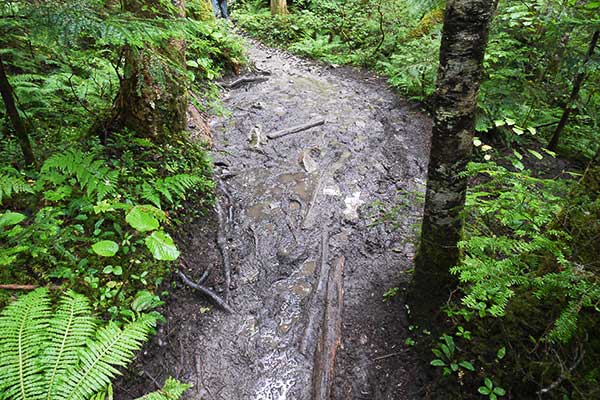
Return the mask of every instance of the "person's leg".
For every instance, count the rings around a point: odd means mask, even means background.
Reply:
[[[213,9],[213,10],[215,17],[218,17],[219,15],[219,11],[220,9],[219,4],[219,0],[211,0],[212,5]]]
[[[228,11],[227,8],[227,1],[225,0],[219,0],[220,4],[221,16],[226,19],[230,18],[229,17]]]

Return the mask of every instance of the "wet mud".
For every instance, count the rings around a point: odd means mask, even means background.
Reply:
[[[419,388],[415,359],[404,344],[408,331],[405,306],[400,296],[384,302],[384,292],[409,280],[415,248],[415,229],[423,209],[415,194],[423,191],[429,142],[430,122],[417,108],[396,96],[381,78],[351,68],[334,68],[251,43],[248,54],[257,69],[249,74],[265,78],[224,90],[224,103],[230,114],[212,120],[213,158],[227,195],[221,194],[221,202],[233,211],[228,217],[227,244],[232,266],[229,303],[236,313],[226,314],[173,278],[177,285],[163,311],[168,319],[136,364],[134,383],[122,384],[123,396],[133,396],[149,390],[172,375],[193,385],[185,398],[214,400],[417,399]],[[206,284],[223,294],[223,277],[216,235],[218,221],[214,214],[194,222],[180,232],[179,239],[191,279],[198,279],[207,266],[214,271]],[[388,208],[402,203],[392,224],[373,224],[378,207]],[[271,140],[268,136],[281,130],[321,120],[325,123]]]

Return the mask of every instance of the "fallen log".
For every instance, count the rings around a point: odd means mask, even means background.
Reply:
[[[180,270],[177,270],[178,274],[184,284],[200,292],[208,297],[220,308],[228,313],[233,314],[234,310],[220,297],[213,291],[204,286],[198,284],[194,282],[189,278]]]
[[[324,124],[326,120],[322,119],[317,119],[319,120],[312,121],[305,124],[299,125],[281,130],[267,135],[268,139],[276,139],[313,128]]]

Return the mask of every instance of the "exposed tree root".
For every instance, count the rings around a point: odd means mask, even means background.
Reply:
[[[236,312],[219,296],[213,291],[204,286],[201,285],[194,282],[189,278],[180,270],[178,270],[178,275],[186,285],[200,292],[210,298],[218,307],[227,312],[232,314]]]

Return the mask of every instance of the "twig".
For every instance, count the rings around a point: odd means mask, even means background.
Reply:
[[[326,121],[323,119],[317,119],[319,120],[312,121],[308,123],[288,128],[272,133],[267,135],[267,138],[271,139],[275,139],[279,138],[310,129],[317,126],[323,125]]]
[[[374,358],[373,357],[373,361],[378,361],[393,357],[398,356],[404,354],[404,352],[396,352],[392,353]]]
[[[210,266],[208,266],[203,273],[197,282],[197,283],[201,285],[205,283],[208,278],[210,274]],[[182,257],[180,259],[182,265],[189,270],[190,269],[191,269],[187,260]]]
[[[144,374],[153,382],[158,390],[162,389],[162,386],[158,383],[156,379],[145,370],[144,369]]]
[[[207,296],[217,304],[220,308],[229,313],[232,314],[234,313],[234,310],[222,299],[214,292],[206,287],[198,284],[194,282],[189,278],[180,270],[178,270],[178,275],[186,285],[198,291]]]
[[[264,77],[241,77],[228,84],[223,84],[221,85],[225,88],[230,89],[236,88],[236,87],[246,83],[257,82],[263,82],[268,80],[268,78]]]
[[[554,352],[560,363],[562,372],[558,379],[548,386],[539,390],[537,393],[540,399],[544,393],[545,394],[551,391],[561,384],[572,372],[581,362],[583,360],[585,353],[582,349],[578,357],[576,353],[574,362],[572,366],[568,368],[568,371],[565,371],[564,364],[560,362],[560,358],[556,351]]]

